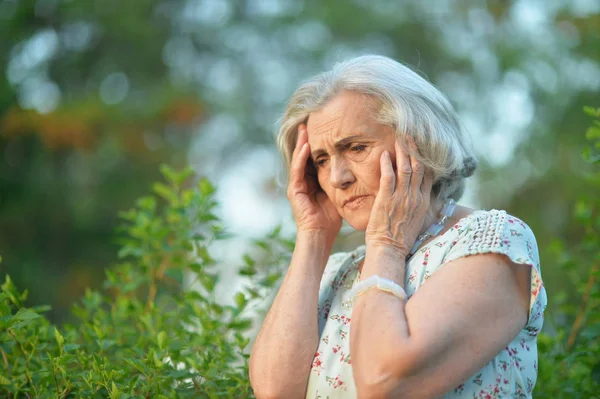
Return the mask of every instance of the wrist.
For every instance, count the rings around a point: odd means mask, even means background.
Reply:
[[[361,276],[361,281],[373,275],[377,275],[394,281],[404,287],[406,259],[404,252],[394,247],[372,243],[368,243],[366,249],[365,260]]]
[[[397,247],[373,242],[371,243],[367,243],[366,248],[366,255],[380,260],[387,263],[401,264],[403,265],[405,264],[406,256],[405,251]]]
[[[301,243],[308,246],[315,247],[323,247],[330,251],[336,238],[336,234],[331,234],[331,232],[323,230],[298,230],[296,237],[296,244]]]
[[[294,251],[294,256],[299,256],[307,260],[310,258],[309,264],[314,265],[321,272],[323,271],[333,247],[333,240],[325,232],[319,231],[298,231],[297,233]]]

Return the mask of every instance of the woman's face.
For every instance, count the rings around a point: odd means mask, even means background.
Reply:
[[[356,92],[345,91],[335,97],[321,109],[310,114],[307,124],[308,138],[312,159],[317,170],[318,180],[321,187],[336,207],[340,215],[353,227],[358,230],[366,229],[373,204],[379,188],[380,178],[380,156],[384,150],[390,151],[392,160],[395,160],[394,142],[395,136],[392,128],[377,123],[373,117],[375,110],[374,101],[367,96]]]

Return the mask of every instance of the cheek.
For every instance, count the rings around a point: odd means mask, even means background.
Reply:
[[[321,170],[317,173],[318,183],[321,190],[325,192],[330,199],[333,199],[334,189],[330,186],[329,181],[329,174],[325,171],[327,170]]]
[[[365,175],[365,179],[368,183],[369,187],[373,189],[378,190],[380,185],[381,173],[380,159],[382,152],[383,154],[383,149],[376,152],[370,161],[367,170],[367,174]]]
[[[321,171],[318,171],[317,174],[317,178],[319,186],[324,190],[325,190],[325,186],[326,180],[325,173]]]

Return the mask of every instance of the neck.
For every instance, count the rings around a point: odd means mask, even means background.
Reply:
[[[428,211],[424,219],[424,222],[420,231],[419,234],[422,234],[426,232],[432,224],[436,223],[439,220],[441,211],[444,205],[441,201],[432,198],[430,206]]]

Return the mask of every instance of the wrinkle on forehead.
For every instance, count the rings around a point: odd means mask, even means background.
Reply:
[[[309,116],[307,123],[312,125],[317,118],[318,124],[311,127],[309,136],[317,137],[325,134],[329,134],[333,136],[340,136],[344,131],[349,129],[353,133],[362,131],[376,123],[376,116],[379,102],[371,96],[365,94],[349,91],[343,91],[327,103],[319,110]]]
[[[334,117],[314,127],[313,132],[316,135],[320,135],[324,133],[327,133],[333,130],[337,127],[343,125],[346,114],[346,112],[341,113],[343,114]]]

